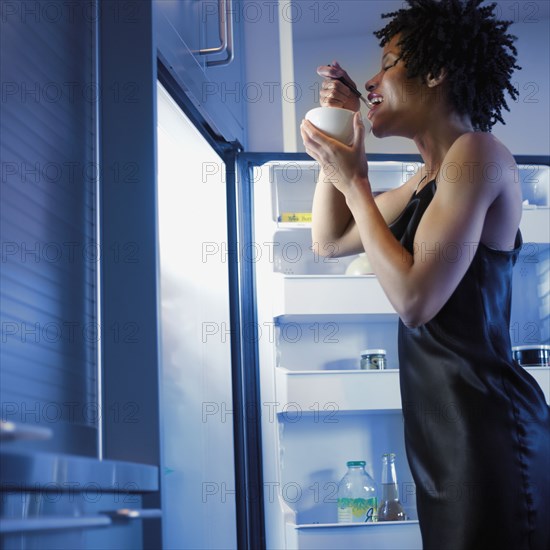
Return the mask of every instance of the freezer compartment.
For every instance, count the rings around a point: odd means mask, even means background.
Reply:
[[[299,524],[287,523],[285,527],[286,535],[287,549],[314,550],[333,550],[337,548],[344,548],[348,550],[362,550],[366,549],[387,550],[421,550],[422,544],[418,521],[350,525],[334,524],[319,525],[315,524]]]

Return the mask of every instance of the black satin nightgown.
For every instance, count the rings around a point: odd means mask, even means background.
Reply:
[[[409,328],[399,321],[400,383],[403,409],[407,457],[416,486],[418,516],[425,550],[550,550],[550,410],[536,381],[512,359],[509,332],[512,270],[521,248],[520,232],[513,251],[495,251],[482,244],[472,251],[473,260],[464,277],[446,304],[431,321],[416,328]],[[436,192],[435,180],[411,197],[406,208],[390,228],[406,249],[412,252],[414,236],[421,218]],[[443,261],[455,258],[457,250],[439,250]]]

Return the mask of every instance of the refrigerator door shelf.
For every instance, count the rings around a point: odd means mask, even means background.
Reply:
[[[539,206],[532,208],[528,208],[524,207],[520,227],[524,243],[546,243],[550,242],[550,209],[548,206],[544,207]]]
[[[401,411],[401,404],[398,369],[376,370],[337,370],[315,371],[295,371],[282,368],[275,369],[277,403],[276,410],[283,417],[288,416],[291,421],[298,412],[324,413],[331,416],[346,411]],[[550,367],[527,367],[526,369],[535,379],[541,387],[548,403],[550,404]]]
[[[418,521],[405,521],[401,522],[390,522],[355,524],[305,524],[301,525],[286,523],[286,535],[287,549],[314,550],[332,550],[336,548],[356,549],[373,548],[380,550],[420,550],[422,546],[421,536]]]
[[[296,414],[308,412],[335,416],[342,411],[401,411],[401,401],[399,383],[399,369],[377,370],[292,371],[284,368],[275,368],[277,412],[283,421],[287,416],[292,423]]]
[[[535,379],[541,387],[546,399],[546,402],[550,404],[550,367],[525,367],[525,370],[529,372]]]
[[[289,315],[358,314],[393,314],[397,320],[397,315],[391,304],[384,293],[377,278],[369,275],[359,276],[346,276],[342,275],[328,276],[315,276],[299,275],[295,276],[274,274],[273,281],[273,317]]]

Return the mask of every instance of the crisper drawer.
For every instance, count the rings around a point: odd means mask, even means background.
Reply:
[[[148,506],[158,506],[158,470],[156,466],[118,461],[100,460],[71,455],[7,451],[3,448],[0,457],[1,484],[0,491],[0,547],[7,549],[117,549],[144,548],[145,539],[160,541],[160,527],[161,509]],[[10,442],[3,442],[2,447],[9,447]]]
[[[347,525],[337,524],[318,524],[298,525],[290,523],[286,523],[286,549],[315,550],[328,550],[341,549],[352,550],[356,549],[367,550],[420,550],[422,546],[421,536],[418,521]]]

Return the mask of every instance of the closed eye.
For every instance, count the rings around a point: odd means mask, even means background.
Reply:
[[[383,66],[383,71],[387,71],[387,70],[396,66],[400,59],[400,57],[398,57],[393,63],[388,65],[384,67]]]

